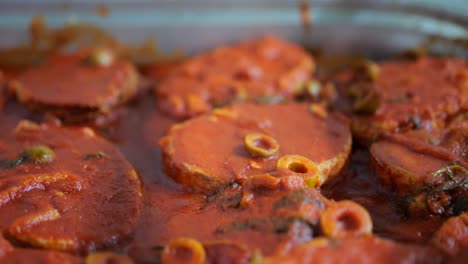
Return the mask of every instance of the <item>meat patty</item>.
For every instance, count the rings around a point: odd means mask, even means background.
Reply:
[[[273,37],[265,37],[229,46],[220,47],[208,52],[194,57],[176,67],[171,72],[170,76],[164,79],[156,89],[159,108],[170,115],[181,118],[191,117],[211,110],[213,107],[235,101],[245,100],[251,98],[274,95],[286,97],[290,97],[302,90],[315,68],[314,62],[304,49],[298,46]]]
[[[74,256],[69,254],[52,251],[47,251],[31,249],[27,249],[15,248],[7,241],[0,234],[0,263],[34,263],[57,264],[77,264],[82,263],[81,257]]]
[[[442,263],[443,259],[441,255],[437,252],[428,247],[404,244],[374,237],[362,237],[358,238],[347,239],[338,241],[319,238],[302,246],[293,249],[287,254],[279,254],[265,259],[263,263],[346,263],[350,262],[359,263]]]
[[[39,125],[26,121],[22,121],[12,135],[0,138],[0,229],[5,230],[8,237],[36,247],[68,251],[83,252],[114,245],[131,234],[139,216],[142,202],[141,183],[133,167],[112,144],[94,134],[90,128],[67,128],[45,125]]]
[[[246,245],[251,253],[257,248],[261,249],[264,254],[270,254],[276,249],[310,240],[315,235],[312,226],[319,227],[320,216],[330,202],[314,189],[299,189],[289,192],[280,186],[261,189],[258,185],[258,190],[254,191],[255,197],[245,205],[243,196],[251,194],[235,188],[229,188],[210,198],[208,205],[204,208],[187,211],[178,211],[167,223],[162,236],[169,241],[160,241],[166,243],[179,237],[190,237],[198,240],[203,243],[207,243],[211,241],[236,241]],[[225,217],[227,212],[230,217]],[[194,225],[199,227],[194,229]]]
[[[352,124],[353,133],[358,139],[368,142],[374,140],[381,132],[398,132],[405,131],[409,128],[422,128],[428,130],[441,127],[448,118],[458,113],[468,109],[468,65],[463,59],[451,58],[438,58],[424,57],[414,61],[388,61],[378,64],[369,64],[356,70],[345,78],[346,93],[353,102],[353,109],[355,113]]]
[[[402,195],[409,195],[411,211],[422,209],[431,213],[447,215],[455,215],[468,209],[466,201],[468,197],[468,158],[466,154],[468,150],[468,119],[463,118],[459,119],[455,118],[446,129],[428,131],[423,129],[413,130],[400,134],[387,134],[371,146],[370,151],[373,165],[379,177],[387,184],[391,186]]]
[[[468,213],[464,213],[456,217],[449,218],[433,236],[431,243],[445,253],[449,255],[455,255],[460,251],[468,249]]]
[[[9,83],[9,89],[15,94],[19,101],[35,110],[53,114],[67,121],[78,122],[92,120],[95,116],[108,114],[117,106],[127,101],[136,95],[138,86],[138,75],[134,66],[127,61],[115,59],[110,51],[104,50],[87,50],[71,55],[58,55],[39,65],[30,68]]]
[[[295,178],[312,187],[317,187],[324,183],[328,178],[337,175],[347,160],[351,147],[351,134],[346,120],[340,116],[324,112],[316,113],[305,104],[258,105],[255,104],[236,104],[230,107],[218,109],[210,113],[173,126],[168,133],[160,142],[163,154],[165,170],[168,175],[181,184],[205,193],[211,193],[223,186],[233,182],[241,183],[253,175],[269,173],[278,177]]]
[[[317,189],[297,187],[293,191],[280,184],[277,177],[254,176],[243,184],[242,188],[233,185],[207,200],[206,206],[202,208],[194,208],[190,211],[184,210],[177,211],[166,224],[163,236],[172,239],[179,237],[189,236],[203,243],[211,241],[235,241],[246,245],[251,254],[258,248],[264,255],[269,255],[279,251],[286,252],[292,248],[306,243],[316,237],[321,235],[336,239],[341,239],[348,237],[369,236],[372,231],[372,223],[366,210],[354,202],[348,201],[336,202],[326,199]],[[196,225],[196,230],[192,227]],[[206,253],[210,253],[208,248]]]

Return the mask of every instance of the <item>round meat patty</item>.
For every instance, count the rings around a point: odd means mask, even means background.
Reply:
[[[456,215],[468,209],[468,161],[468,120],[462,114],[460,119],[454,118],[448,128],[429,131],[423,129],[413,130],[400,134],[386,134],[371,146],[370,151],[373,165],[382,181],[391,186],[399,193],[403,195],[409,195],[409,209],[413,211],[423,209],[435,214]]]
[[[190,237],[198,240],[203,243],[211,241],[230,241],[245,244],[251,253],[256,249],[261,250],[263,254],[271,254],[275,249],[284,248],[303,243],[311,239],[315,235],[315,229],[319,229],[320,216],[327,206],[332,203],[322,196],[317,190],[309,188],[287,191],[280,186],[261,189],[258,185],[259,189],[254,191],[255,198],[244,204],[245,197],[252,193],[233,188],[229,188],[210,198],[209,203],[206,207],[189,211],[178,210],[165,225],[162,234],[164,241],[157,241],[166,244],[171,240],[181,237]]]
[[[113,108],[127,101],[137,94],[138,75],[134,66],[129,62],[115,59],[110,51],[102,49],[84,51],[71,55],[58,55],[39,65],[32,67],[21,74],[9,84],[9,89],[15,94],[19,101],[35,110],[53,114],[67,121],[80,122],[92,119],[99,115],[109,114]]]
[[[181,118],[191,117],[208,111],[217,106],[232,102],[266,96],[282,96],[287,98],[299,93],[310,79],[315,67],[311,57],[300,47],[273,37],[267,37],[229,46],[225,46],[197,56],[174,68],[169,77],[165,78],[156,89],[159,108],[173,116]]]
[[[114,245],[131,234],[139,216],[142,202],[141,183],[133,167],[113,145],[98,136],[89,128],[67,128],[35,124],[23,120],[11,136],[0,138],[0,229],[5,230],[8,237],[36,247],[69,251],[82,252]]]
[[[208,198],[205,206],[201,208],[192,205],[192,210],[177,210],[164,227],[162,233],[163,240],[172,240],[179,237],[190,237],[205,243],[211,241],[230,241],[246,245],[251,254],[256,250],[260,250],[263,255],[270,255],[279,251],[286,252],[296,246],[304,244],[320,235],[334,239],[340,239],[352,237],[368,236],[372,234],[372,222],[365,208],[351,201],[341,201],[337,202],[326,199],[317,189],[297,187],[293,190],[289,190],[280,184],[280,180],[272,176],[259,175],[251,178],[245,182],[241,188],[235,184]],[[158,241],[158,243],[167,243],[167,241]]]
[[[348,80],[347,91],[348,96],[353,99],[353,109],[355,113],[352,124],[353,133],[357,138],[367,142],[374,140],[382,132],[400,132],[408,129],[421,128],[429,130],[443,126],[446,119],[460,112],[468,110],[468,65],[464,60],[453,58],[436,58],[424,57],[414,61],[388,61],[378,64],[368,64],[364,67],[359,68]]]
[[[307,104],[286,104],[272,105],[236,104],[229,107],[215,110],[211,114],[201,116],[173,126],[166,137],[162,138],[160,142],[162,149],[165,168],[166,173],[178,182],[193,189],[207,193],[213,192],[223,186],[233,182],[241,183],[253,175],[269,173],[281,178],[293,178],[302,183],[312,187],[317,187],[324,183],[328,178],[337,175],[347,160],[351,147],[351,134],[346,120],[340,116],[323,112],[315,113]]]
[[[443,257],[436,251],[431,248],[415,245],[399,243],[388,240],[375,237],[361,237],[342,240],[331,240],[320,238],[314,240],[302,246],[294,248],[289,252],[285,254],[282,252],[274,256],[266,258],[262,263],[268,264],[271,263],[283,263],[287,264],[298,263],[443,263]]]
[[[82,259],[79,257],[64,253],[53,251],[48,251],[32,249],[27,249],[15,248],[7,241],[0,234],[0,263],[34,263],[57,264],[77,264],[82,263]]]

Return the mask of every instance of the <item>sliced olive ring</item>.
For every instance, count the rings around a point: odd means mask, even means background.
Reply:
[[[278,188],[280,183],[280,179],[269,174],[261,174],[259,175],[254,175],[248,178],[242,185],[243,189],[243,195],[240,203],[242,206],[246,206],[251,203],[254,198],[254,191],[257,189],[263,189],[274,190]]]
[[[356,99],[354,103],[353,108],[354,112],[361,114],[372,114],[376,112],[380,105],[381,100],[381,96],[380,95],[376,90],[369,87],[365,87],[369,89],[364,89],[361,93]]]
[[[112,51],[108,49],[102,48],[97,48],[93,50],[92,51],[88,57],[86,57],[85,62],[88,64],[93,66],[106,67],[111,66],[114,61],[115,57]]]
[[[245,136],[244,141],[246,151],[253,157],[258,157],[267,158],[272,156],[276,154],[279,150],[279,145],[277,141],[273,137],[260,133],[250,133]]]
[[[380,74],[380,68],[378,64],[374,62],[366,60],[362,62],[357,65],[356,71],[359,76],[357,77],[361,80],[372,81],[372,82],[377,80]]]
[[[307,158],[299,155],[286,155],[277,160],[277,169],[280,174],[284,176],[301,176],[304,180],[307,186],[312,187],[319,187],[323,182],[320,177],[318,166],[314,162]]]
[[[198,241],[194,239],[188,238],[178,238],[171,241],[164,249],[161,258],[163,264],[177,264],[181,263],[194,264],[201,264],[205,263],[206,259],[206,254],[203,245]]]
[[[280,182],[279,178],[273,176],[269,174],[262,174],[258,175],[254,175],[250,177],[244,182],[243,187],[245,189],[249,189],[251,190],[259,188],[272,189],[272,190],[277,188]]]
[[[337,239],[366,235],[371,235],[372,231],[372,221],[369,214],[365,208],[355,202],[349,201],[341,201],[326,209],[321,215],[320,222],[322,233],[327,237]]]
[[[116,253],[108,252],[96,252],[91,254],[86,257],[86,264],[106,264],[110,263],[119,264],[132,264],[134,263],[131,258],[126,255],[114,254]]]

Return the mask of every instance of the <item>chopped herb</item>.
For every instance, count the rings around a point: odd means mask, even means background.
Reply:
[[[313,199],[307,195],[307,191],[305,190],[296,190],[290,192],[282,197],[273,204],[273,210],[279,210],[277,209],[292,207],[298,205],[302,203],[314,203],[317,207],[318,208],[322,208],[325,206],[324,205],[321,201],[317,199]]]
[[[402,97],[390,98],[392,99],[387,99],[387,102],[392,103],[404,103],[408,102],[411,98],[407,96],[400,96]]]
[[[458,162],[456,161],[451,164],[441,169],[440,169],[433,173],[434,176],[440,175],[446,173],[447,173],[452,179],[457,171],[463,174],[467,175],[468,171],[468,169],[466,168]]]
[[[368,89],[368,90],[362,93],[362,95],[355,100],[353,107],[354,112],[362,114],[371,114],[375,113],[378,108],[379,108],[381,100],[381,97],[379,93],[374,89]]]
[[[413,126],[412,127],[413,129],[417,129],[421,127],[421,121],[419,117],[417,116],[413,116],[409,118],[408,123]]]
[[[317,97],[319,96],[322,89],[322,86],[320,82],[316,80],[312,80],[307,84],[306,89],[307,94],[313,97]]]
[[[255,102],[261,104],[276,104],[281,103],[285,101],[285,98],[281,96],[263,96],[255,98]]]
[[[216,108],[222,108],[229,105],[232,102],[228,100],[226,101],[217,102],[213,103],[213,107]]]
[[[100,151],[96,153],[90,153],[85,155],[84,158],[86,160],[91,160],[100,159],[108,156],[108,154],[102,151]]]
[[[417,194],[413,196],[409,196],[404,199],[404,208],[409,212],[413,212],[424,211],[439,215],[449,216],[456,215],[466,210],[468,206],[468,199],[466,195],[468,188],[468,169],[457,162],[451,164],[432,173],[430,180],[427,184],[427,187]]]
[[[11,160],[5,159],[1,159],[0,162],[0,167],[6,169],[10,169],[20,165],[21,164],[26,161],[26,157],[24,155],[20,155],[15,159]]]

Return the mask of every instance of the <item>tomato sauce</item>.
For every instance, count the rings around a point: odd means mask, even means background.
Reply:
[[[282,240],[292,244],[301,237],[296,234],[288,238],[288,234],[253,230],[245,232],[219,232],[215,227],[225,227],[233,223],[245,220],[246,216],[250,218],[264,218],[268,207],[280,197],[273,193],[267,193],[259,198],[258,207],[253,207],[245,211],[227,209],[220,206],[235,198],[238,193],[235,185],[225,192],[227,197],[208,196],[201,193],[193,193],[174,181],[164,173],[162,157],[159,141],[166,134],[170,127],[178,121],[157,110],[155,100],[152,94],[148,93],[139,97],[133,102],[120,108],[120,117],[107,126],[95,127],[96,132],[116,145],[136,170],[142,181],[143,202],[140,216],[135,230],[129,239],[124,242],[112,245],[112,250],[129,254],[138,263],[155,263],[160,258],[163,248],[170,240],[180,236],[189,236],[204,242],[216,240],[230,239],[236,243],[245,243],[251,252],[247,253],[250,257],[256,249],[263,250],[265,255],[273,254]],[[342,172],[323,186],[319,192],[326,198],[337,200],[349,199],[361,204],[369,211],[373,222],[373,232],[376,236],[397,241],[426,245],[446,219],[439,216],[431,216],[424,218],[410,218],[401,211],[400,198],[388,187],[382,184],[371,167],[369,153],[365,148],[354,146],[349,163]],[[8,95],[3,111],[0,115],[0,136],[9,135],[21,119],[50,122],[54,121],[36,113],[32,113]],[[348,250],[352,251],[353,242],[345,242],[337,250],[329,249],[329,253],[346,257]],[[380,259],[411,250],[406,247],[399,246],[375,258]],[[360,246],[364,250],[377,251],[379,248],[369,248],[372,243],[364,242]],[[311,238],[314,234],[305,234],[298,231],[306,240]],[[7,68],[8,76],[15,75]],[[436,262],[440,260],[436,257],[430,260]],[[414,252],[424,252],[417,248]],[[388,247],[385,241],[384,247]],[[25,245],[14,245],[20,247]]]

